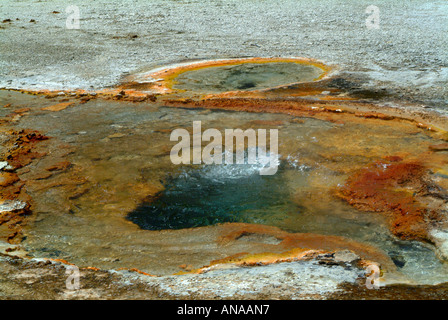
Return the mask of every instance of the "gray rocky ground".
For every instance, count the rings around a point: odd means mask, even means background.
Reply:
[[[445,107],[448,97],[446,82],[448,77],[447,49],[448,5],[446,1],[425,1],[421,0],[399,1],[381,0],[343,1],[331,0],[320,2],[306,0],[266,1],[169,0],[77,1],[5,0],[0,3],[0,87],[17,88],[99,88],[116,84],[122,76],[152,66],[185,59],[255,56],[301,56],[319,59],[325,62],[338,65],[341,71],[349,77],[361,79],[366,87],[392,89],[400,98],[413,97],[426,103]],[[65,10],[71,5],[77,5],[80,11],[80,29],[66,29],[66,22],[70,15]],[[367,29],[366,22],[372,14],[365,11],[371,4],[379,8],[379,29]]]
[[[178,299],[188,300],[207,299],[261,299],[265,300],[290,299],[412,299],[448,299],[447,283],[434,286],[410,286],[401,284],[369,289],[357,278],[358,272],[349,266],[344,267],[327,265],[318,266],[311,262],[293,262],[270,266],[266,268],[276,268],[275,273],[262,267],[249,268],[242,272],[232,273],[232,270],[225,270],[203,275],[168,276],[155,278],[128,271],[94,270],[80,269],[79,289],[67,288],[67,279],[71,273],[63,263],[45,260],[25,260],[15,257],[0,255],[0,299],[28,300],[33,299],[82,299],[136,300],[141,299],[173,300]],[[235,277],[247,276],[243,281],[229,283],[229,279],[235,280]],[[267,278],[274,276],[272,281]]]

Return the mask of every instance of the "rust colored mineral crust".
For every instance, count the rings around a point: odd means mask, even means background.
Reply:
[[[429,149],[432,151],[437,152],[444,151],[448,151],[448,143],[440,143],[442,144],[433,145],[429,146]]]
[[[64,103],[60,103],[46,107],[42,108],[42,110],[47,111],[57,112],[65,109],[70,106],[74,104],[74,102],[62,102]]]
[[[11,168],[8,172],[0,172],[0,202],[5,203],[5,201],[18,201],[25,204],[19,208],[12,208],[11,211],[4,211],[0,213],[0,237],[10,243],[15,243],[20,242],[22,233],[22,226],[24,225],[26,216],[30,215],[30,205],[31,199],[27,194],[23,187],[25,184],[20,178],[15,171],[29,164],[35,159],[43,156],[44,154],[33,151],[38,142],[48,139],[48,137],[41,135],[38,131],[24,130],[17,131],[11,130],[5,132],[9,138],[5,145],[7,151],[2,160],[6,161]]]
[[[225,258],[211,261],[209,265],[197,269],[179,272],[179,274],[192,273],[202,273],[217,268],[221,268],[227,265],[248,266],[263,265],[301,260],[310,260],[318,258],[319,255],[332,254],[338,251],[349,250],[360,256],[359,266],[363,267],[372,263],[381,265],[385,270],[392,271],[397,269],[387,254],[379,249],[372,246],[347,239],[343,237],[306,233],[290,233],[282,230],[276,227],[264,225],[241,223],[226,223],[221,225],[221,236],[217,239],[218,245],[223,246],[233,244],[246,236],[266,236],[274,238],[278,240],[279,244],[264,244],[263,247],[266,251],[256,253],[244,252],[238,253]]]
[[[362,211],[379,212],[390,215],[390,228],[392,233],[402,239],[410,240],[431,241],[428,233],[429,223],[435,223],[443,219],[436,210],[429,209],[416,200],[415,195],[422,192],[428,188],[424,178],[428,171],[424,164],[418,161],[404,161],[398,157],[390,157],[380,161],[375,162],[349,177],[344,186],[340,188],[336,191],[337,196],[343,199],[353,206]]]
[[[284,98],[278,99],[269,99],[254,97],[247,98],[238,97],[226,98],[217,97],[213,98],[201,99],[196,100],[192,99],[176,99],[168,98],[163,101],[164,105],[171,107],[215,109],[261,113],[281,113],[299,117],[309,117],[341,124],[341,121],[348,121],[352,123],[363,123],[366,121],[394,121],[395,125],[406,124],[412,124],[430,134],[434,132],[440,136],[448,135],[444,128],[438,128],[429,123],[423,123],[421,119],[406,117],[406,115],[396,113],[396,111],[384,108],[381,112],[374,109],[373,105],[361,102],[323,101],[310,100],[301,98],[289,99]],[[430,119],[431,123],[435,119]]]
[[[142,271],[136,268],[127,268],[124,267],[116,269],[118,271],[125,270],[130,272],[134,272],[144,275],[152,277],[156,277],[156,276]]]
[[[161,93],[170,93],[174,91],[173,86],[177,77],[183,73],[190,71],[214,67],[238,65],[248,63],[255,63],[259,64],[266,63],[293,63],[304,64],[316,67],[322,70],[322,75],[317,80],[324,78],[331,69],[331,67],[326,65],[319,61],[313,59],[303,58],[268,58],[257,57],[253,58],[224,59],[218,60],[211,60],[192,62],[184,64],[178,64],[151,72],[140,77],[144,79],[138,79],[140,84],[145,82],[145,79],[156,80],[156,84],[151,87]]]

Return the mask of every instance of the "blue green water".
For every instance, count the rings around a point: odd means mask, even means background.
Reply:
[[[288,62],[276,62],[274,63],[248,63],[236,65],[214,67],[185,72],[177,77],[174,88],[178,89],[201,92],[223,92],[237,90],[256,90],[270,88],[282,85],[307,81],[312,81],[322,75],[323,71],[319,68],[314,66]]]
[[[128,214],[127,218],[146,230],[178,229],[212,225],[227,222],[238,222],[271,224],[274,215],[280,212],[299,213],[299,209],[291,200],[290,189],[286,187],[282,176],[283,171],[282,167],[276,175],[268,176],[259,174],[259,166],[246,164],[234,165],[215,165],[205,166],[199,169],[186,169],[179,175],[167,179],[166,189],[158,195],[149,199],[147,203],[143,203],[135,210]],[[286,217],[284,215],[278,219]]]

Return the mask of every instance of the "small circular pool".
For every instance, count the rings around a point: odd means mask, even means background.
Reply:
[[[324,70],[316,66],[307,64],[292,62],[265,62],[263,63],[247,63],[210,67],[187,71],[180,74],[174,79],[173,89],[201,92],[215,93],[231,91],[244,91],[265,89],[285,85],[302,82],[307,82],[317,80],[324,74]]]

